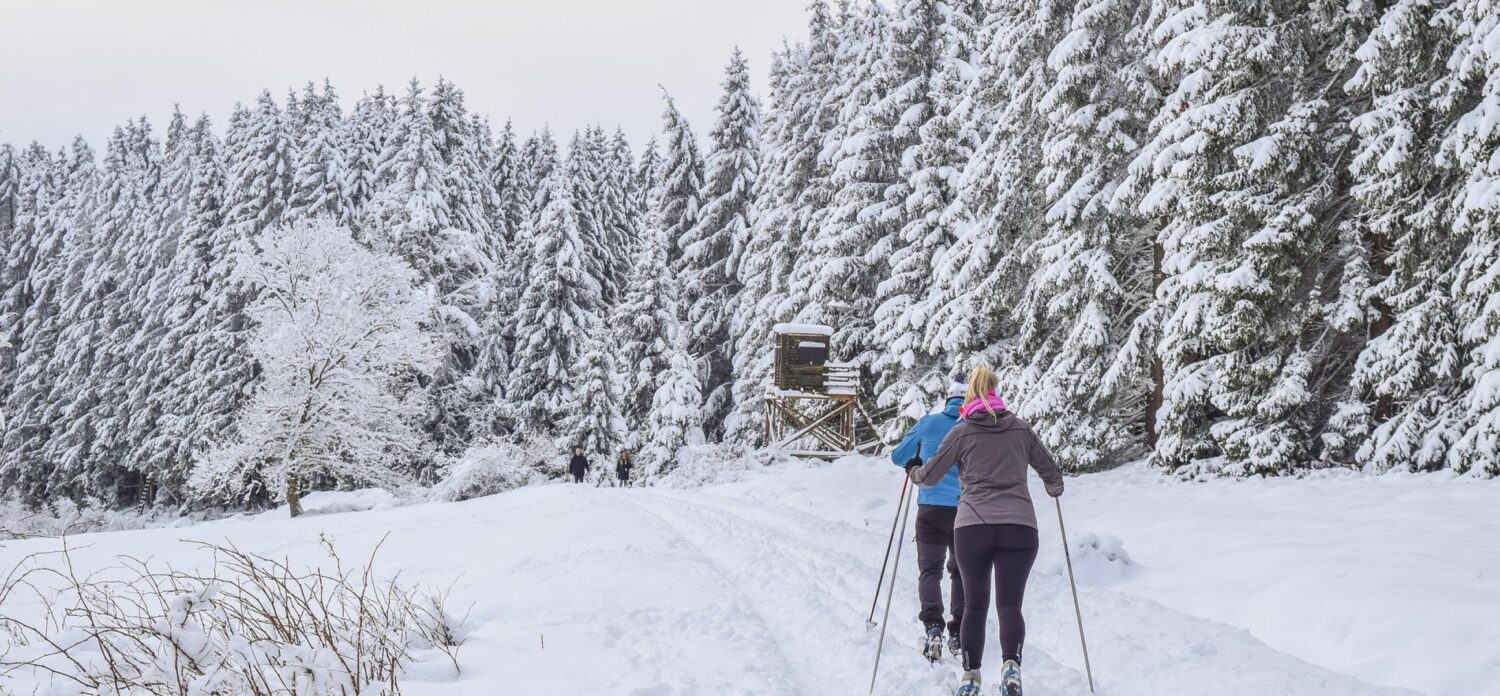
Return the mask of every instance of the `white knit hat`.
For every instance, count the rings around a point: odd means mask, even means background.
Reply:
[[[961,398],[965,397],[967,390],[967,386],[966,382],[961,375],[955,375],[954,380],[949,391],[948,398]]]

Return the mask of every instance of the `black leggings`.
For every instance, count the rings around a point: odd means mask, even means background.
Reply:
[[[1020,662],[1025,635],[1025,625],[1021,610],[1027,579],[1038,552],[1038,536],[1036,528],[1012,524],[983,524],[955,528],[954,534],[955,553],[963,581],[965,599],[960,641],[966,670],[979,669],[984,648],[988,609],[990,604],[990,578],[993,570],[1000,639],[1004,659]]]

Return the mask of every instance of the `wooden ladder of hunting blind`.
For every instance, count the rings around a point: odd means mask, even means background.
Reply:
[[[850,454],[874,452],[883,444],[877,434],[876,425],[860,401],[860,376],[856,366],[829,360],[832,328],[820,325],[778,324],[773,328],[774,358],[773,384],[765,393],[766,408],[765,437],[770,449],[798,456],[833,459]]]

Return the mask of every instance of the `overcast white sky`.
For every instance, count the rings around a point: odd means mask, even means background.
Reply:
[[[660,127],[660,83],[670,91],[701,136],[708,132],[723,70],[735,45],[745,50],[763,97],[770,52],[785,38],[795,41],[805,34],[805,0],[175,0],[0,0],[0,142],[23,143],[36,139],[54,149],[81,132],[98,149],[115,125],[143,113],[161,134],[174,102],[190,115],[207,111],[220,132],[235,101],[251,102],[266,87],[281,99],[288,88],[329,77],[346,102],[381,83],[397,91],[414,75],[430,86],[441,73],[465,90],[469,108],[501,124],[509,116],[524,133],[550,123],[563,141],[573,129],[592,123],[623,126],[636,147]]]

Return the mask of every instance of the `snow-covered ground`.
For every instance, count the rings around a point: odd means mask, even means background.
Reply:
[[[78,571],[109,565],[117,555],[151,556],[184,568],[209,560],[185,540],[230,541],[247,551],[311,562],[320,559],[319,532],[328,534],[349,557],[367,553],[388,534],[376,568],[418,583],[449,586],[458,612],[471,607],[459,676],[438,663],[414,665],[404,683],[406,693],[423,695],[522,694],[849,696],[866,690],[878,635],[864,626],[900,482],[899,470],[875,460],[853,459],[832,464],[790,463],[702,487],[619,490],[559,485],[532,487],[473,501],[399,506],[379,495],[330,495],[308,501],[314,513],[294,521],[275,515],[236,518],[192,527],[92,534],[69,539]],[[1168,482],[1138,467],[1070,480],[1066,505],[1098,692],[1113,695],[1385,695],[1480,696],[1500,696],[1500,534],[1500,482],[1453,481],[1434,477],[1328,477],[1308,481]],[[1044,548],[1027,594],[1027,694],[1038,696],[1088,693],[1051,505],[1038,491]],[[907,543],[877,693],[942,696],[956,679],[956,663],[930,666],[918,655],[914,563]],[[0,569],[60,542],[35,538],[0,545]],[[7,686],[31,694],[25,675]]]

